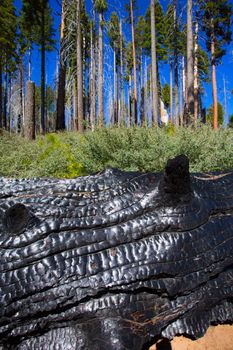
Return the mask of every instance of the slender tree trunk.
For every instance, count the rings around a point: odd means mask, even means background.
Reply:
[[[85,36],[83,36],[82,41],[81,52],[82,50],[82,69],[83,75],[82,75],[83,97],[83,122],[87,121],[86,122],[88,123],[88,93],[86,93],[86,89],[88,92],[89,78],[86,73],[87,71],[86,49],[86,41]],[[81,0],[80,0],[81,2],[83,1]],[[84,123],[83,124],[84,127]]]
[[[170,122],[173,123],[173,67],[171,54],[170,52],[169,63],[170,79]]]
[[[99,46],[98,51],[99,55],[98,60],[98,123],[101,128],[104,124],[104,111],[103,92],[103,83],[104,79],[103,74],[103,13],[99,12]]]
[[[76,76],[73,83],[73,97],[72,95],[73,99],[73,129],[74,131],[78,131],[78,119],[77,114],[78,116],[77,112],[78,108],[77,101],[77,85]]]
[[[45,15],[44,10],[42,7],[41,20],[41,133],[44,135],[46,131],[45,122]]]
[[[186,104],[188,117],[187,115],[185,119],[189,118],[194,115],[194,73],[193,52],[193,39],[192,18],[192,0],[187,0],[187,99]],[[188,122],[188,120],[185,121]]]
[[[211,59],[212,77],[212,86],[213,104],[213,110],[214,118],[213,123],[213,127],[216,131],[218,128],[218,109],[217,90],[216,75],[215,56],[215,38],[213,28],[213,19],[211,22],[212,26],[211,43]]]
[[[114,125],[114,105],[113,96],[112,85],[109,90],[109,121],[110,125]]]
[[[60,40],[60,59],[59,70],[58,91],[57,98],[56,119],[56,130],[64,130],[65,128],[65,92],[66,72],[66,68],[63,61],[63,50],[64,30],[65,23],[64,12],[64,0],[62,2],[62,14],[61,19]]]
[[[175,99],[174,122],[175,126],[178,127],[179,125],[179,108],[178,93],[179,89],[178,84],[179,79],[178,76],[178,57],[177,38],[177,14],[177,0],[174,0],[174,101]]]
[[[116,49],[114,44],[114,51],[113,49],[114,53],[114,111],[113,115],[114,115],[113,121],[113,125],[117,124],[117,73],[116,69],[117,71],[116,64]]]
[[[134,78],[134,87],[133,108],[133,112],[134,124],[137,125],[137,81],[136,62],[136,51],[135,46],[134,27],[134,21],[133,6],[133,2],[134,1],[130,0],[130,9],[131,23],[132,41],[133,66]]]
[[[26,108],[25,115],[24,134],[25,138],[31,140],[35,139],[35,83],[30,81],[27,81],[26,86]]]
[[[2,68],[1,57],[0,60],[0,128],[1,130],[3,126],[2,113]]]
[[[28,80],[31,81],[31,50],[32,52],[31,44],[29,45],[28,56]]]
[[[155,1],[151,0],[150,6],[151,14],[151,42],[152,62],[152,92],[151,90],[152,96],[152,125],[154,126],[158,125],[158,97],[157,76],[157,67],[156,46],[156,42],[155,21]]]
[[[82,55],[82,49],[81,24],[80,26],[81,20],[81,0],[77,0],[77,17],[76,21],[77,25],[77,108],[78,128],[79,133],[83,133],[84,128],[83,123],[84,119],[83,110],[83,76]]]
[[[20,97],[20,112],[18,116],[17,117],[17,133],[20,133],[21,131],[21,125],[23,124],[24,118],[24,68],[22,60],[20,60],[19,69],[19,79]]]
[[[7,81],[8,77],[7,70],[7,66],[6,68],[6,72],[4,74],[4,90],[3,107],[3,127],[6,131],[7,127],[7,102],[8,104],[7,97],[8,97],[7,94],[7,89],[8,91],[7,84],[8,86]]]
[[[90,67],[90,116],[91,130],[94,131],[96,119],[96,112],[95,108],[96,104],[96,95],[95,80],[96,76],[95,61],[95,52],[93,40],[93,27],[91,23],[91,29],[90,44],[91,48]]]
[[[179,87],[179,116],[180,126],[184,125],[183,124],[183,95],[182,77],[182,67],[181,65],[181,69],[179,73],[179,82],[180,80]],[[181,61],[182,63],[182,60]]]
[[[124,94],[123,87],[123,41],[122,26],[122,22],[120,19],[120,101],[119,116],[118,123],[119,127],[122,123],[123,119],[123,113],[124,99],[123,92]]]
[[[223,78],[223,82],[224,98],[224,115],[226,121],[228,115],[227,106],[227,95],[226,82],[225,75]]]
[[[147,75],[148,75],[148,71],[146,59],[145,59],[144,76],[144,118],[143,122],[146,127],[147,125],[147,115],[148,107],[147,109],[148,97],[148,85],[147,87],[148,82]]]
[[[8,83],[8,87],[7,92],[8,96],[7,113],[8,117],[7,124],[7,129],[10,133],[11,131],[11,126],[12,114],[11,116],[12,108],[11,102],[12,94],[12,80],[11,73],[9,73]]]
[[[186,90],[186,80],[185,63],[185,59],[183,55],[182,60],[182,89],[183,105],[183,109],[181,117],[181,126],[184,126],[184,118],[185,112]]]
[[[196,16],[195,29],[195,34],[194,53],[194,121],[195,125],[197,124],[198,116],[199,95],[198,76],[198,19]]]
[[[131,73],[130,73],[129,77],[129,81],[128,98],[128,127],[132,126],[133,124],[132,106],[132,80]]]

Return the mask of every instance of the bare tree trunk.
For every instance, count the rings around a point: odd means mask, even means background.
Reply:
[[[132,80],[131,73],[130,73],[129,77],[129,81],[128,98],[128,127],[129,127],[133,125],[133,121],[132,108]]]
[[[186,93],[186,80],[185,63],[185,59],[183,55],[182,60],[182,89],[183,105],[183,109],[181,117],[181,126],[184,126],[184,121],[185,109]]]
[[[130,7],[131,23],[132,41],[133,64],[134,80],[134,88],[133,107],[133,112],[134,124],[137,125],[137,81],[136,62],[136,51],[135,46],[134,27],[134,21],[133,6],[133,2],[134,1],[130,0]]]
[[[158,124],[158,97],[157,76],[157,67],[156,46],[156,42],[155,21],[155,1],[151,0],[150,6],[151,14],[151,41],[152,61],[152,111],[152,122],[153,126],[159,125]]]
[[[59,73],[58,90],[57,99],[56,120],[56,130],[64,130],[65,128],[65,89],[66,73],[66,69],[63,60],[63,48],[64,28],[65,24],[64,13],[64,0],[62,2],[62,14],[61,19],[60,40],[60,56]]]
[[[45,16],[44,9],[42,9],[41,18],[41,133],[44,135],[46,131],[45,114]]]
[[[186,104],[188,116],[187,115],[188,119],[189,117],[194,115],[194,73],[193,52],[193,40],[192,19],[192,0],[187,0],[187,99]],[[188,122],[188,120],[185,121]]]
[[[213,126],[216,131],[218,128],[218,110],[217,91],[216,76],[215,57],[215,38],[213,33],[211,36],[211,59],[212,77],[212,86],[213,104],[213,113],[214,115]]]
[[[29,45],[28,56],[28,79],[30,82],[31,78],[31,50],[32,52],[31,44]]]
[[[83,123],[84,119],[83,110],[83,76],[82,55],[82,47],[81,28],[81,24],[80,26],[81,20],[81,0],[77,0],[77,16],[76,20],[77,24],[77,108],[78,128],[79,133],[83,133],[84,128]]]
[[[195,35],[194,54],[194,121],[195,125],[197,124],[198,116],[199,97],[198,75],[198,19],[196,16],[195,29]]]
[[[181,65],[181,69],[179,73],[179,82],[180,80],[179,89],[179,116],[180,126],[184,125],[183,124],[183,93],[182,78],[183,70],[182,72],[183,67]],[[183,57],[181,61],[181,62],[183,61]]]
[[[11,113],[12,109],[11,103],[12,91],[12,80],[11,73],[9,73],[8,87],[7,92],[8,97],[7,112],[8,117],[7,124],[7,129],[10,133],[11,131],[11,123],[12,117]]]
[[[146,59],[145,59],[144,76],[144,114],[143,123],[146,127],[147,123],[147,115],[148,107],[147,109],[148,97],[148,86],[147,88],[148,81],[147,77],[148,73],[148,71]]]
[[[226,82],[225,75],[223,78],[223,82],[224,98],[224,111],[225,121],[228,115],[227,110],[227,95]]]
[[[104,124],[104,112],[103,93],[103,80],[104,82],[103,71],[103,13],[99,12],[99,46],[98,51],[99,55],[98,62],[98,123],[101,128]]]
[[[178,93],[179,89],[178,84],[178,57],[177,38],[177,0],[174,0],[174,96],[175,102],[174,119],[174,123],[177,128],[179,125],[179,108]]]
[[[72,126],[74,131],[78,131],[78,116],[77,112],[78,108],[77,101],[77,84],[76,79],[75,77],[73,84],[73,121]]]
[[[95,81],[96,75],[95,56],[95,52],[93,40],[93,27],[91,23],[91,31],[90,44],[91,48],[90,67],[90,76],[91,74],[90,81],[90,116],[91,130],[94,131],[96,120],[96,108],[95,110],[96,104],[96,94]]]
[[[18,116],[17,117],[17,132],[20,133],[21,131],[21,126],[23,125],[24,121],[24,68],[22,60],[20,60],[19,69],[19,78],[20,96],[20,112]]]
[[[0,128],[1,130],[3,126],[2,113],[2,68],[1,57],[0,60]]]
[[[8,104],[7,99],[7,77],[8,79],[7,68],[4,74],[4,84],[3,88],[4,92],[3,101],[3,127],[6,131],[7,127],[7,102]]]
[[[26,86],[26,109],[25,113],[24,130],[24,135],[28,140],[32,140],[35,139],[35,83],[31,81],[27,81]]]
[[[118,108],[117,102],[118,98],[117,100],[117,73],[116,69],[117,71],[116,64],[116,52],[115,43],[114,45],[114,111],[113,115],[114,115],[113,121],[113,125],[117,124],[118,117],[118,113],[117,106]]]
[[[113,127],[114,123],[114,103],[113,98],[112,85],[109,92],[109,118],[110,125],[112,125]]]
[[[123,83],[123,42],[122,25],[122,20],[120,20],[120,101],[119,116],[118,123],[119,127],[122,123],[123,119],[123,113],[124,99],[123,92],[124,94]]]
[[[169,59],[169,63],[170,79],[170,122],[173,123],[173,69],[171,53],[170,54]]]

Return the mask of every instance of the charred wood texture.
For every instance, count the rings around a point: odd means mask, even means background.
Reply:
[[[39,179],[26,180],[0,179],[0,349],[25,349],[132,350],[148,349],[150,343],[161,337],[171,339],[178,334],[184,334],[194,338],[202,337],[210,324],[230,323],[233,319],[233,173],[189,174],[186,156],[179,156],[168,162],[164,174],[129,172],[110,169],[99,174],[71,180]]]

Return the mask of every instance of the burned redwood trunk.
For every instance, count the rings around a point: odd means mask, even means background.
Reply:
[[[184,155],[168,162],[164,174],[127,172],[111,169],[100,174],[71,180],[13,180],[1,179],[0,186],[0,349],[41,349],[140,350],[156,338],[164,337],[170,339],[179,334],[185,334],[195,338],[202,336],[210,324],[233,322],[233,173],[199,174],[189,175],[188,160]]]

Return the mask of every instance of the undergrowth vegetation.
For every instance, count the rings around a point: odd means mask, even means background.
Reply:
[[[0,136],[0,176],[15,177],[57,177],[72,178],[83,175],[97,172],[107,167],[115,167],[125,170],[156,171],[162,171],[167,160],[179,154],[186,154],[190,160],[190,168],[192,172],[233,169],[233,129],[221,129],[216,132],[209,127],[203,126],[198,128],[183,128],[175,129],[170,127],[153,129],[145,128],[106,128],[80,135],[76,133],[69,133],[49,134],[31,143],[18,136],[5,134]]]

